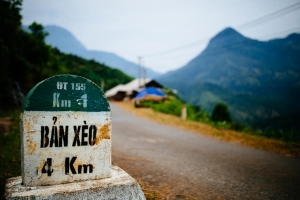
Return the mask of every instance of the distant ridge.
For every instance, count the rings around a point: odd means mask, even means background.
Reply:
[[[232,28],[226,28],[211,39],[209,44],[208,48],[225,47],[229,46],[227,45],[238,44],[244,42],[245,42],[250,39],[245,37]]]
[[[53,25],[49,25],[44,27],[46,32],[50,33],[46,38],[46,43],[57,48],[61,51],[65,53],[73,54],[87,59],[93,59],[98,62],[103,63],[113,68],[116,68],[133,77],[138,77],[138,67],[135,63],[128,61],[117,55],[113,53],[108,52],[91,50],[87,50],[75,37],[72,33],[65,29],[61,27]],[[148,68],[147,69],[147,78],[154,78],[162,74]],[[25,30],[28,30],[28,27],[24,27]]]
[[[228,104],[234,120],[251,124],[256,124],[257,121],[300,113],[300,105],[298,101],[300,97],[300,34],[292,34],[283,39],[276,39],[265,42],[250,39],[245,37],[231,28],[226,28],[211,39],[207,47],[202,53],[191,60],[188,64],[177,70],[170,72],[159,77],[158,81],[167,86],[178,90],[180,95],[186,100],[191,103],[196,104],[207,110],[211,111],[214,105],[219,102],[224,102]]]
[[[75,38],[73,34],[65,29],[52,25],[54,26],[48,26],[44,27],[46,32],[50,33],[49,34],[46,38],[46,43],[51,45],[57,48],[61,51],[66,53],[75,54],[73,55],[87,56],[87,49]]]

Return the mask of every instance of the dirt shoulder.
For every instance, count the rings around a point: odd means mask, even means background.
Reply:
[[[186,121],[182,121],[180,117],[178,117],[153,111],[152,109],[148,108],[134,108],[131,103],[119,102],[110,102],[116,104],[127,111],[136,115],[142,117],[152,120],[159,123],[174,126],[183,129],[191,131],[214,138],[222,140],[241,145],[243,145],[273,152],[281,154],[285,156],[294,157],[300,157],[300,145],[299,143],[279,141],[279,140],[265,138],[260,136],[254,135],[247,133],[239,132],[231,130],[219,129],[213,127],[209,125],[200,122]]]

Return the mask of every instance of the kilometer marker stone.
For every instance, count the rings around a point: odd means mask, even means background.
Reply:
[[[27,95],[22,108],[21,119],[21,151],[22,181],[25,186],[58,185],[58,184],[97,179],[110,177],[111,167],[111,114],[109,104],[102,91],[95,83],[83,77],[72,75],[59,75],[47,79],[37,84]]]

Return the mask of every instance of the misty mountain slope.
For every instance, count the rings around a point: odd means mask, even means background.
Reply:
[[[281,41],[260,42],[243,37],[238,33],[232,29],[225,29],[225,30],[213,38],[205,50],[201,54],[191,61],[185,66],[178,70],[162,76],[167,81],[172,81],[180,79],[187,79],[191,82],[210,82],[237,92],[243,92],[257,94],[265,93],[260,86],[268,85],[268,87],[275,88],[282,85],[297,81],[297,76],[289,76],[289,74],[299,74],[299,56],[292,55],[292,51],[296,53],[297,49],[296,49],[290,45],[294,42],[289,39],[293,37],[293,35],[289,36],[285,42]],[[290,72],[286,71],[287,65]],[[299,35],[295,39],[295,40],[299,39]]]
[[[98,61],[102,61],[102,63],[103,63],[110,66],[119,66],[118,70],[119,69],[123,71],[123,72],[128,74],[134,77],[138,77],[138,66],[134,63],[126,60],[112,53],[104,52],[99,53],[99,51],[97,51],[89,50],[87,56],[90,59],[94,59]],[[146,70],[147,76],[149,78],[154,78],[160,75],[159,73],[147,68],[147,72]]]
[[[257,119],[275,117],[291,113],[300,111],[300,105],[296,102],[300,97],[300,34],[293,34],[284,39],[279,39],[263,42],[246,38],[231,28],[227,28],[212,38],[205,50],[186,65],[179,69],[168,73],[157,79],[167,86],[177,89],[180,95],[189,102],[200,105],[205,109],[211,111],[214,105],[218,102],[224,102],[228,104],[234,119],[238,121],[252,123]]]
[[[78,55],[82,55],[86,56],[87,55],[87,51],[85,47],[68,31],[57,26],[46,26],[44,30],[50,34],[46,37],[46,43],[51,45],[57,48],[61,51],[66,53]],[[59,40],[56,38],[60,38]]]
[[[52,46],[56,47],[61,51],[65,53],[73,54],[87,59],[93,59],[98,62],[103,63],[113,68],[116,68],[131,76],[136,77],[138,76],[138,65],[132,62],[126,60],[116,54],[102,51],[88,50],[76,39],[72,33],[61,27],[52,25],[44,27],[46,32],[50,33],[46,38],[46,43]],[[161,74],[148,68],[147,69],[147,77],[152,78],[156,77]],[[28,27],[24,27],[25,30],[28,30]]]

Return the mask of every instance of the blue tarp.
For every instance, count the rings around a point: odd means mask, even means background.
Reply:
[[[148,97],[152,97],[165,98],[166,96],[166,94],[164,92],[157,88],[151,87],[147,87],[149,88],[145,88],[139,92],[137,94],[134,99],[142,99]]]

